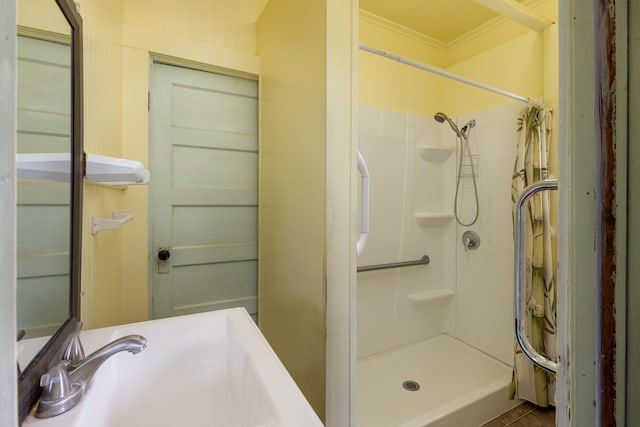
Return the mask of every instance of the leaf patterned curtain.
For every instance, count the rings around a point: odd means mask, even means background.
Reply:
[[[549,193],[545,191],[536,194],[530,199],[524,216],[526,221],[525,250],[523,256],[524,268],[523,314],[526,333],[534,349],[541,354],[553,360],[557,360],[556,327],[556,272],[552,259],[552,232],[550,220]],[[540,180],[548,178],[548,161],[551,119],[551,110],[538,106],[530,105],[521,112],[518,121],[518,129],[519,135],[517,152],[512,179],[512,199],[513,207],[524,188]],[[522,351],[516,341],[515,347],[514,368],[510,397],[524,399],[542,407],[555,405],[555,376],[534,365]]]

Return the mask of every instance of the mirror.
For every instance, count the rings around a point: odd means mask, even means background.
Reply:
[[[47,180],[21,178],[18,172],[17,197],[17,281],[16,299],[18,339],[24,337],[18,348],[18,369],[23,368],[18,380],[19,398],[19,417],[21,423],[40,396],[39,380],[41,376],[60,359],[66,340],[77,324],[80,312],[79,298],[81,239],[81,207],[83,171],[82,141],[81,20],[71,0],[18,0],[17,115],[17,156],[25,155],[58,153],[71,159],[68,170],[55,179]]]
[[[24,338],[51,336],[68,317],[70,272],[69,253],[70,248],[71,182],[19,178],[17,185],[17,327],[25,333]],[[17,112],[17,153],[71,153],[71,61],[70,28],[59,25],[67,34],[21,26],[18,31],[17,53],[17,79],[18,83]],[[56,8],[46,14],[64,19],[54,2],[50,0]],[[29,0],[20,0],[19,7]]]

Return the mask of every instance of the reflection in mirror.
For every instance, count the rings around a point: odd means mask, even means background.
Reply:
[[[69,316],[70,263],[69,259],[70,237],[70,182],[18,179],[17,206],[17,328],[26,332],[25,338],[52,335]],[[18,36],[18,72],[17,153],[71,153],[71,110],[70,45],[28,37]]]
[[[53,364],[60,360],[64,344],[77,322],[79,315],[80,246],[82,170],[81,63],[81,20],[71,0],[18,0],[17,117],[17,153],[63,153],[72,159],[66,182],[49,181],[19,178],[17,188],[17,285],[16,295],[18,338],[24,337],[18,346],[19,378],[19,419],[21,423],[40,396],[39,380],[42,374]]]

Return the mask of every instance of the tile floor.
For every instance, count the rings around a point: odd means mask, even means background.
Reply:
[[[555,427],[555,408],[551,407],[547,408],[540,408],[528,402],[526,402],[503,414],[497,418],[480,427],[503,427],[507,426],[516,427]]]

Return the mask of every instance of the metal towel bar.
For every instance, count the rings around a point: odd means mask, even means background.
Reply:
[[[529,199],[538,192],[549,190],[557,190],[559,185],[557,179],[548,179],[539,181],[524,189],[516,203],[515,214],[515,242],[514,273],[515,289],[514,296],[515,330],[517,340],[523,352],[533,363],[547,371],[553,373],[557,372],[558,363],[537,352],[529,341],[526,335],[522,309],[522,296],[524,293],[524,262],[523,262],[525,247],[524,237],[525,233],[525,224],[523,211]]]
[[[413,261],[402,262],[383,264],[374,265],[358,267],[356,272],[363,272],[395,268],[414,266],[421,265],[425,265],[430,263],[430,259],[427,255],[423,255],[421,259]]]

